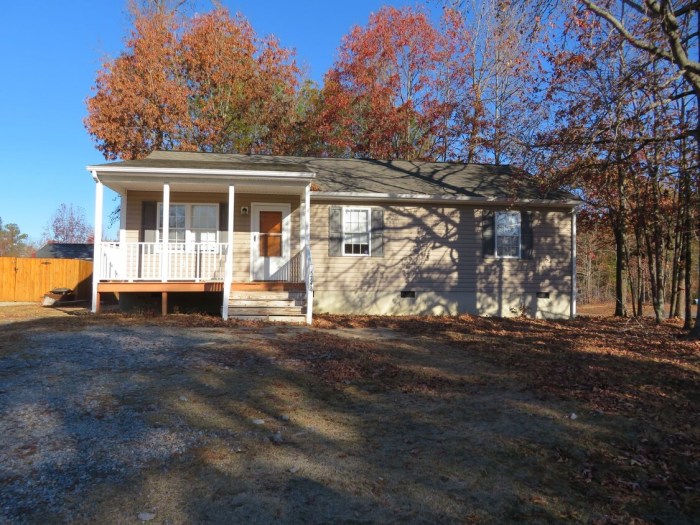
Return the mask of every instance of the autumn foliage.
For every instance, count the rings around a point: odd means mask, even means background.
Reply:
[[[446,157],[452,121],[458,105],[456,97],[467,77],[465,69],[469,64],[462,17],[455,11],[445,10],[441,28],[434,27],[425,13],[418,9],[385,7],[371,15],[367,27],[355,27],[343,40],[336,63],[326,76],[322,93],[323,107],[320,117],[319,129],[327,144],[338,152],[365,157],[389,159],[436,159]]]
[[[184,19],[171,12],[157,12],[135,17],[133,31],[126,43],[126,50],[115,59],[106,61],[98,74],[93,96],[87,102],[89,114],[84,124],[107,159],[130,159],[142,157],[154,149],[172,149],[223,152],[286,154],[290,147],[290,133],[299,115],[296,94],[300,81],[300,74],[291,50],[282,48],[274,38],[259,38],[243,15],[232,16],[223,8],[189,19]]]

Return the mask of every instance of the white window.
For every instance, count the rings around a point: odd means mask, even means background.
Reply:
[[[218,211],[217,206],[207,205],[198,205],[191,206],[191,229],[194,235],[194,242],[200,243],[215,243],[217,239],[217,231]]]
[[[520,258],[521,236],[521,216],[519,211],[497,211],[495,217],[495,256],[503,258]]]
[[[171,204],[169,208],[169,242],[174,243],[184,243],[186,239],[186,205],[182,204]],[[159,204],[158,211],[158,240],[162,239],[163,233],[163,213],[162,204]]]
[[[370,208],[343,208],[343,254],[354,256],[370,256],[371,222],[371,217]]]
[[[218,204],[190,204],[177,203],[169,205],[169,243],[216,243],[218,234]],[[163,210],[162,203],[158,204],[158,240],[162,239],[163,231]]]

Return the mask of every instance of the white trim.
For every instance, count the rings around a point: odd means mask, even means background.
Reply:
[[[250,281],[267,280],[266,278],[260,279],[256,279],[256,261],[255,257],[257,253],[257,236],[259,233],[259,211],[281,211],[283,215],[282,232],[282,261],[280,267],[282,267],[290,261],[291,257],[291,205],[288,203],[271,203],[251,202],[251,209],[250,234]]]
[[[216,169],[188,168],[168,168],[116,166],[87,166],[86,169],[93,172],[112,173],[141,173],[171,175],[205,175],[238,176],[266,177],[279,178],[289,178],[293,179],[302,178],[315,178],[316,172],[305,172],[274,170],[260,170]]]
[[[93,171],[93,178],[96,182],[95,193],[94,239],[94,242],[92,288],[92,312],[95,313],[99,310],[98,298],[98,284],[101,278],[100,270],[102,262],[102,252],[101,254],[103,221],[102,217],[103,213],[103,184],[99,180]]]
[[[225,265],[224,286],[223,294],[222,315],[223,321],[228,319],[229,300],[231,288],[233,280],[233,252],[234,240],[235,194],[235,190],[234,185],[229,185],[227,217],[228,217],[227,240],[227,248]],[[219,223],[217,230],[221,227]]]
[[[168,255],[169,231],[169,219],[170,197],[170,187],[168,182],[163,183],[162,221],[163,238],[161,240],[162,244],[161,259],[161,279],[163,283],[168,281],[169,258]]]
[[[577,283],[576,279],[577,263],[577,249],[576,245],[577,225],[577,215],[575,207],[572,211],[572,225],[571,227],[572,231],[571,240],[572,262],[572,282],[570,306],[570,316],[573,320],[577,314]]]
[[[522,212],[518,210],[497,210],[494,215],[494,257],[500,259],[522,259]],[[512,215],[517,214],[519,218],[518,239],[517,247],[518,247],[518,256],[504,255],[498,255],[498,214],[508,214]],[[514,236],[507,235],[506,237],[512,237]]]
[[[343,257],[371,257],[372,231],[372,208],[365,206],[341,206],[342,214],[342,220],[341,224],[342,232],[342,238],[341,253]],[[349,210],[367,211],[368,221],[367,226],[368,252],[359,254],[345,253],[345,246],[346,244],[345,239],[346,233],[345,229],[346,213]]]
[[[477,197],[461,195],[403,194],[396,193],[344,192],[333,192],[311,191],[311,197],[317,200],[327,199],[338,201],[366,201],[389,200],[404,201],[409,200],[423,202],[460,202],[479,203],[488,206],[517,205],[530,205],[544,207],[571,208],[579,205],[581,201],[571,200],[564,201],[543,199],[508,199],[492,197]]]

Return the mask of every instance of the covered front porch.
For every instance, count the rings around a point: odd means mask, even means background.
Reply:
[[[221,293],[221,317],[245,315],[247,305],[251,316],[274,319],[294,312],[309,324],[312,318],[313,268],[310,246],[310,184],[315,175],[298,167],[257,166],[253,169],[207,169],[105,165],[88,167],[96,183],[95,238],[101,240],[105,185],[120,195],[120,227],[118,240],[96,242],[93,281],[93,312],[99,311],[102,294],[160,294],[162,313],[167,313],[170,294],[187,293]],[[273,305],[284,310],[272,310]]]

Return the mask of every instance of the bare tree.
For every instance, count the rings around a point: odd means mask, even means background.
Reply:
[[[44,239],[48,242],[75,243],[83,243],[90,242],[93,238],[93,229],[87,222],[85,216],[85,210],[81,207],[62,203],[54,213],[44,231]]]

